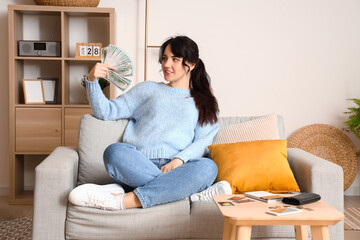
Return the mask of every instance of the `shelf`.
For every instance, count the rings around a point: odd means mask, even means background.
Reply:
[[[16,104],[15,107],[18,108],[59,108],[63,106],[60,104]]]
[[[8,5],[8,9],[17,11],[21,12],[25,14],[32,14],[36,15],[45,14],[58,14],[62,12],[67,12],[70,14],[83,16],[86,15],[98,15],[109,16],[109,14],[115,14],[115,9],[113,8],[105,8],[83,7],[67,7],[55,6],[33,5]]]
[[[92,107],[88,104],[67,104],[63,106],[66,108],[88,108]]]
[[[32,183],[27,182],[25,175],[32,174],[34,166],[42,161],[58,146],[78,146],[78,132],[80,120],[84,114],[92,113],[91,106],[87,103],[84,88],[81,84],[82,75],[89,73],[96,63],[101,61],[101,58],[76,58],[76,43],[80,42],[95,43],[102,43],[102,47],[111,44],[116,44],[115,21],[115,9],[111,8],[71,7],[43,6],[35,5],[8,5],[9,67],[9,81],[9,140],[10,170],[10,194],[9,203],[14,204],[33,204],[33,191],[26,191],[32,188]],[[23,79],[39,79],[37,78],[47,79],[54,78],[58,80],[56,85],[57,89],[56,104],[25,104],[23,85]],[[61,43],[61,57],[31,56],[18,56],[18,44],[19,40],[44,41],[57,41]],[[114,86],[110,86],[110,92],[114,99],[115,91]],[[56,92],[47,88],[47,97]]]
[[[81,12],[74,10],[76,11],[70,11],[74,9],[67,9],[66,11],[65,9],[66,14],[70,16],[81,17],[109,17],[109,13],[106,9],[106,12],[91,12],[89,11]]]
[[[52,152],[50,151],[34,152],[25,151],[23,152],[16,152],[13,154],[18,155],[48,155]]]
[[[100,62],[101,60],[101,58],[80,58],[68,57],[63,59],[66,61],[72,61],[87,62]]]
[[[61,58],[63,57],[26,57],[18,56],[13,59],[18,60],[26,60],[43,61],[63,61],[61,60],[70,61],[88,62],[100,62],[101,60],[101,58],[83,58],[67,57]]]
[[[18,56],[14,58],[16,59],[14,60],[28,60],[43,61],[60,61],[63,59],[60,57],[24,57]]]
[[[13,85],[15,92],[15,99],[10,101],[14,101],[16,106],[21,105],[25,105],[24,93],[23,86],[23,79],[36,79],[41,78],[43,79],[54,78],[58,79],[57,90],[57,97],[56,101],[58,104],[62,103],[62,80],[63,82],[62,74],[63,76],[62,65],[63,65],[61,59],[52,58],[34,57],[14,57],[15,61],[12,63],[14,67],[14,73],[11,77],[13,78]],[[44,106],[40,104],[35,107],[41,107]]]
[[[18,108],[63,108],[88,108],[92,107],[88,104],[16,104],[15,107]]]
[[[61,58],[63,57],[24,57],[18,56],[13,59],[18,60],[26,60],[43,61],[62,61],[62,60],[67,61],[71,61],[88,62],[100,62],[101,60],[101,58],[83,58],[67,57]]]

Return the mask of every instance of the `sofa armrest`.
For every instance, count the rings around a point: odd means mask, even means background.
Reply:
[[[65,239],[65,223],[68,198],[69,193],[76,185],[77,181],[79,157],[76,148],[64,147],[58,147],[40,164],[35,168],[36,177],[35,181],[34,202],[33,236],[34,240],[43,239]]]
[[[344,180],[342,167],[329,161],[323,159],[301,149],[293,148],[288,148],[288,161],[300,188],[302,192],[313,192],[319,194],[323,200],[341,212],[344,213]],[[331,239],[344,239],[344,229],[343,220],[339,223],[330,227],[330,233]]]
[[[318,157],[301,149],[293,148],[288,148],[288,161],[302,192],[314,192],[320,194],[323,200],[339,210],[343,212],[344,189],[343,188],[344,184],[343,171],[340,166],[331,162]]]

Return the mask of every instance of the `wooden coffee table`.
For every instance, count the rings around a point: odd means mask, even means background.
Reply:
[[[302,212],[279,216],[270,215],[265,213],[270,207],[281,206],[286,206],[282,202],[270,203],[254,200],[254,202],[246,203],[236,203],[233,201],[228,199],[236,195],[214,195],[213,198],[217,206],[223,215],[224,219],[223,240],[232,239],[251,240],[252,225],[294,225],[295,229],[296,239],[300,240],[308,239],[308,226],[310,226],[313,239],[316,240],[328,240],[329,236],[328,225],[334,225],[344,219],[344,214],[340,212],[322,200],[314,203],[304,205],[303,208],[311,208],[313,211],[303,210]],[[221,206],[218,202],[232,202],[235,206]]]

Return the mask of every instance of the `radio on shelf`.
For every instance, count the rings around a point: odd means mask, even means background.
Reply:
[[[18,56],[30,56],[49,57],[60,57],[61,55],[61,42],[57,41],[35,41],[22,40],[18,41]]]

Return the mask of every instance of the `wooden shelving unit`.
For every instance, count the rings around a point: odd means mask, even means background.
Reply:
[[[86,59],[75,58],[76,42],[98,42],[106,46],[110,44],[116,44],[115,23],[115,10],[111,8],[97,8],[61,7],[30,5],[8,5],[9,54],[9,130],[10,162],[10,196],[9,203],[14,204],[31,204],[33,200],[33,192],[24,188],[24,170],[26,161],[31,161],[32,157],[36,156],[43,159],[58,146],[77,146],[79,121],[83,114],[91,113],[91,108],[87,103],[80,81],[82,75],[88,73],[96,62],[101,59]],[[22,85],[22,79],[35,79],[39,77],[58,78],[57,104],[25,104]],[[23,57],[18,55],[18,40],[51,41],[61,41],[61,57]],[[116,93],[115,87],[111,85],[108,98],[114,98]]]

